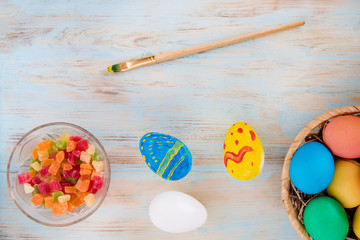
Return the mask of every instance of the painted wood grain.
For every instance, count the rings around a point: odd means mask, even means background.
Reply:
[[[74,2],[25,1],[5,0],[0,2],[0,179],[0,238],[8,239],[25,238],[41,239],[66,237],[77,240],[80,236],[95,239],[203,239],[298,239],[296,232],[291,228],[281,202],[280,177],[284,157],[292,140],[305,124],[321,113],[340,106],[360,104],[360,4],[357,0],[333,1],[235,1],[231,0],[137,1],[130,2],[116,1],[82,0]],[[103,144],[110,158],[112,170],[112,180],[108,196],[99,210],[87,220],[73,226],[58,229],[39,225],[23,216],[12,201],[6,188],[6,166],[12,148],[22,135],[36,126],[52,121],[65,121],[80,125],[94,134]],[[147,206],[156,194],[168,190],[179,190],[197,197],[208,209],[209,218],[204,227],[189,233],[177,235],[166,234],[153,227],[147,215]],[[227,173],[222,160],[222,144],[228,128],[236,121],[247,121],[256,131],[263,142],[266,158],[263,173],[253,181],[246,183],[233,180]],[[179,182],[166,182],[156,176],[145,166],[138,149],[138,142],[143,135],[152,130],[176,136],[188,146],[194,158],[194,167],[188,176]],[[307,24],[299,28],[199,54],[119,74],[108,74],[105,67],[118,62],[232,37],[270,27],[304,19]]]

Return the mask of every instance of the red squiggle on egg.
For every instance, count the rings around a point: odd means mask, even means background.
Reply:
[[[239,151],[237,155],[231,152],[226,152],[224,156],[224,163],[227,168],[227,164],[228,160],[230,160],[238,164],[242,162],[243,159],[245,154],[248,152],[251,152],[255,150],[249,146],[243,146]]]

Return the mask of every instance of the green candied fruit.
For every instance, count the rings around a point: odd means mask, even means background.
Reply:
[[[56,191],[52,193],[53,199],[54,197],[54,202],[58,201],[58,197],[61,196],[63,196],[65,194],[61,191]]]
[[[52,144],[52,146],[48,151],[49,154],[58,153],[59,151],[57,146],[56,145],[55,143],[53,146]]]
[[[78,158],[77,161],[76,165],[81,165],[82,163],[83,162],[79,159],[81,158]]]
[[[38,188],[37,184],[36,184],[33,186],[34,190],[32,193],[32,196],[36,195],[34,194],[39,194],[40,192]]]
[[[76,184],[77,180],[78,179],[71,177],[67,177],[69,178],[65,178],[66,181],[73,184]]]
[[[99,156],[97,152],[94,152],[94,153],[91,157],[93,161],[99,161]]]
[[[65,150],[67,145],[66,141],[62,140],[58,140],[55,145],[56,145],[57,148],[63,150]]]

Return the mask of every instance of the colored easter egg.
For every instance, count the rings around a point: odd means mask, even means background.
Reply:
[[[325,143],[329,148],[334,155],[344,158],[351,159],[356,158],[360,158],[360,117],[352,115],[344,115],[336,118],[329,122],[326,126],[323,133],[323,138]]]
[[[186,176],[189,172],[191,168],[192,164],[192,157],[190,151],[184,143],[178,139],[169,135],[152,132],[146,134],[141,138],[139,146],[140,147],[140,151],[146,163],[153,172],[159,176],[165,179],[170,180],[177,180],[181,179]]]
[[[333,180],[327,188],[327,193],[333,197],[341,203],[344,208],[351,208],[356,207],[360,205],[360,166],[354,163],[345,160],[337,159],[335,162],[335,172]]]
[[[334,199],[330,197],[325,196],[321,196],[313,199],[309,202],[305,208],[303,218],[305,227],[308,233],[313,239],[320,240],[344,240],[348,233],[349,228],[349,224],[346,213],[343,207]]]
[[[206,221],[207,217],[207,213],[206,209],[199,201],[192,197],[184,193],[176,191],[169,191],[161,193],[154,198],[151,203],[149,209],[149,215],[152,222],[155,226],[162,230],[166,232],[173,233],[181,233],[190,231],[202,226]]]
[[[355,214],[353,218],[353,230],[355,234],[359,239],[360,237],[360,208],[359,206],[356,210]]]
[[[259,175],[262,170],[264,163],[264,150],[261,142],[258,136],[251,126],[246,123],[239,122],[232,125],[228,131],[225,138],[223,149],[223,153],[224,163],[226,168],[230,175],[236,179],[244,181],[250,180],[254,178]]]
[[[333,178],[335,170],[334,158],[328,148],[324,145],[319,142],[308,142],[300,147],[295,153],[291,161],[289,171],[291,180],[296,187],[301,191],[307,194],[316,194],[326,189],[331,182]]]

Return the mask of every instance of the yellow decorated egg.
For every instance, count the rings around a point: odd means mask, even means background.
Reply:
[[[259,175],[263,167],[264,161],[264,150],[261,142],[258,136],[251,126],[250,127],[247,123],[239,122],[232,125],[226,135],[223,148],[223,153],[224,163],[226,168],[230,175],[236,179],[244,181],[250,180],[254,178]]]

